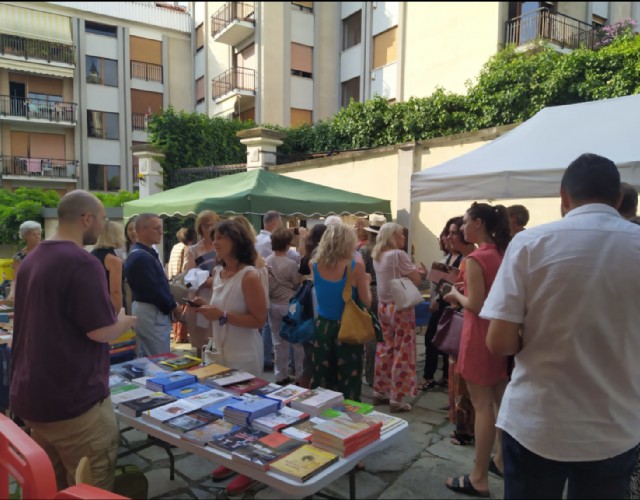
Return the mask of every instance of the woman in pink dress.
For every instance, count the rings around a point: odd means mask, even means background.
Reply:
[[[458,492],[479,496],[489,496],[488,479],[489,470],[500,473],[502,462],[500,446],[495,459],[490,458],[496,435],[495,425],[497,412],[508,378],[506,357],[491,354],[486,345],[489,321],[478,317],[492,285],[510,239],[509,220],[505,207],[498,205],[494,207],[484,203],[473,203],[464,215],[462,230],[466,241],[477,244],[478,248],[469,254],[466,260],[463,294],[455,288],[444,297],[447,302],[464,307],[464,317],[460,349],[457,365],[458,371],[465,380],[475,412],[475,461],[473,471],[468,475],[447,478],[446,487]]]

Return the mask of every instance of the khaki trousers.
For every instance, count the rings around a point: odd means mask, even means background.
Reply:
[[[43,423],[28,421],[24,421],[32,430],[31,437],[43,448],[51,460],[56,476],[58,491],[75,484],[75,472],[80,460],[84,455],[89,458],[94,486],[110,491],[113,490],[119,438],[119,430],[110,397],[95,405],[85,413],[75,418],[60,421]]]

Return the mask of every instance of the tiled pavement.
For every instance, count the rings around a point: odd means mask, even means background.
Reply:
[[[469,498],[465,495],[455,494],[444,486],[445,477],[469,472],[473,463],[475,449],[471,446],[453,446],[447,438],[453,427],[448,421],[447,412],[439,410],[449,402],[445,389],[437,389],[426,392],[420,392],[413,403],[414,411],[398,414],[409,422],[409,429],[391,446],[364,459],[365,469],[356,473],[356,490],[358,498],[405,499],[444,499]],[[191,499],[226,498],[224,487],[230,480],[220,483],[212,483],[209,475],[216,465],[178,449],[174,449],[176,476],[174,480],[169,480],[169,459],[164,449],[154,446],[118,460],[120,464],[131,463],[138,465],[145,473],[149,481],[149,498]],[[264,499],[292,498],[273,488],[260,485],[238,498]],[[323,490],[324,494],[337,498],[349,498],[348,476],[344,476]],[[122,432],[123,442],[122,452],[146,440],[146,435],[135,430]],[[494,499],[503,497],[503,485],[499,477],[489,474],[491,495]],[[421,374],[424,361],[424,336],[418,335],[418,373]],[[371,402],[372,389],[363,383],[363,401]],[[178,352],[190,349],[188,344],[178,344],[172,347]],[[265,379],[272,380],[273,372],[263,374]],[[387,412],[389,408],[384,406],[376,409]]]

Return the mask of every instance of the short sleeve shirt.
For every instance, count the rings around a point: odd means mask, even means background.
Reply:
[[[88,332],[114,324],[116,319],[109,297],[105,272],[100,261],[83,249],[68,241],[47,240],[39,244],[21,263],[20,279],[17,284],[11,371],[10,410],[21,418],[38,422],[52,422],[78,417],[98,402],[109,396],[108,377],[110,366],[108,344],[96,342],[87,337]]]
[[[375,270],[378,298],[379,302],[388,303],[393,301],[390,283],[392,279],[409,275],[416,270],[416,266],[411,261],[407,253],[402,250],[389,250],[382,253],[379,260],[374,259],[373,264]]]

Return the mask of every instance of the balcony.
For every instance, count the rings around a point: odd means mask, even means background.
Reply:
[[[253,34],[255,30],[255,6],[254,2],[227,2],[211,17],[211,33],[214,41],[234,46],[247,38]]]
[[[76,54],[74,46],[32,39],[4,34],[0,34],[0,54],[3,56],[13,56],[27,60],[37,60],[41,62],[54,63],[60,63],[75,66],[76,62]]]
[[[593,48],[594,30],[591,25],[566,15],[552,12],[544,7],[540,9],[512,19],[506,22],[505,44],[526,45],[538,39],[542,39],[558,46],[563,49],[575,49],[580,47]]]
[[[219,76],[212,80],[212,98],[216,101],[221,101],[232,95],[241,95],[255,97],[255,70],[248,68],[237,67],[229,69]]]
[[[131,60],[131,78],[135,78],[147,81],[163,83],[163,69],[162,65],[148,63]]]
[[[77,104],[68,102],[59,102],[33,98],[21,98],[4,95],[0,95],[0,119],[8,121],[19,122],[23,122],[31,121],[43,124],[59,124],[68,127],[73,127],[77,122]]]
[[[57,179],[77,179],[79,171],[77,160],[70,160],[47,158],[38,158],[11,156],[1,156],[1,173],[3,177],[11,176],[26,177],[31,177],[44,180],[48,178]]]
[[[146,132],[148,127],[149,115],[145,113],[144,114],[140,113],[132,113],[132,131],[141,131]]]

